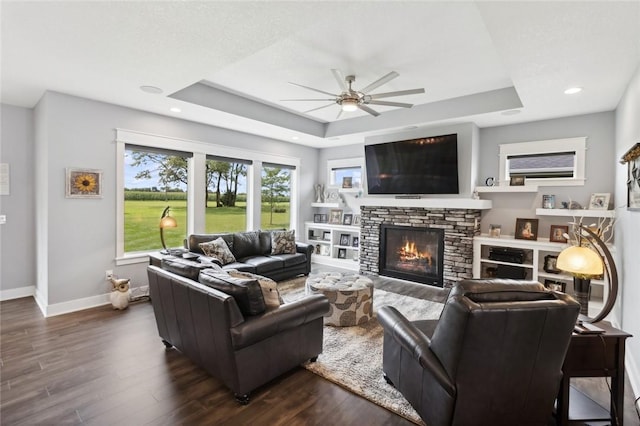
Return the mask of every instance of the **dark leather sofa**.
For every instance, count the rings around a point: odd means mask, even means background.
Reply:
[[[382,307],[378,313],[378,318],[384,329],[383,368],[387,381],[394,385],[411,404],[429,426],[460,425],[548,425],[552,417],[553,408],[561,377],[561,369],[579,311],[579,304],[567,294],[547,291],[541,283],[509,280],[465,280],[453,287],[439,320],[410,322],[393,307]]]
[[[320,295],[310,295],[298,301],[281,305],[277,308],[265,309],[257,280],[235,280],[221,276],[226,274],[219,268],[211,268],[200,271],[200,279],[204,284],[155,266],[148,266],[149,289],[159,334],[167,348],[174,347],[233,391],[238,402],[244,404],[248,402],[251,391],[308,360],[314,360],[322,352],[323,334],[323,315],[330,311],[327,297]],[[228,292],[219,291],[228,287]]]
[[[191,234],[186,241],[188,250],[192,253],[202,256],[204,253],[198,244],[212,241],[222,236],[237,261],[221,266],[226,270],[233,269],[243,272],[247,272],[264,276],[279,281],[300,275],[308,275],[311,270],[311,256],[314,250],[312,245],[296,241],[296,254],[271,254],[272,249],[271,240],[271,231],[247,231],[245,232],[214,234]]]

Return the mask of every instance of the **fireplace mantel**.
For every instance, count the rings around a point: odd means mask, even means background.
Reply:
[[[492,208],[492,200],[487,200],[464,198],[411,198],[371,197],[364,197],[357,200],[361,206],[405,207],[411,207],[433,209],[469,209],[486,210]]]

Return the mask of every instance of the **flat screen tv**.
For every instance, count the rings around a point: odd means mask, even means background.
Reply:
[[[429,194],[459,194],[458,177],[457,134],[446,135],[369,145],[365,145],[365,159],[368,194],[408,194],[412,195]]]

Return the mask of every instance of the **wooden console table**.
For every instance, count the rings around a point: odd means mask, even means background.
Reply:
[[[601,420],[611,421],[612,425],[623,426],[624,386],[625,362],[625,340],[632,335],[612,327],[607,321],[594,324],[606,331],[601,334],[573,334],[571,340],[562,370],[563,374],[557,399],[557,425],[567,425],[578,422]],[[611,377],[611,394],[609,412],[598,405],[593,409],[594,402],[587,397],[572,389],[570,398],[570,381],[571,377]],[[569,406],[570,399],[572,404],[571,410]]]

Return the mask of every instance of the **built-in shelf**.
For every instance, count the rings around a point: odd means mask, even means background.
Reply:
[[[311,207],[324,208],[338,208],[340,204],[337,202],[330,203],[328,202],[321,203],[313,202],[315,203],[311,203]]]
[[[479,193],[531,193],[538,192],[538,185],[525,185],[523,186],[492,186],[476,187],[476,191]]]
[[[559,216],[590,217],[611,218],[615,217],[615,210],[600,210],[578,209],[552,209],[536,208],[536,215],[541,216]]]

